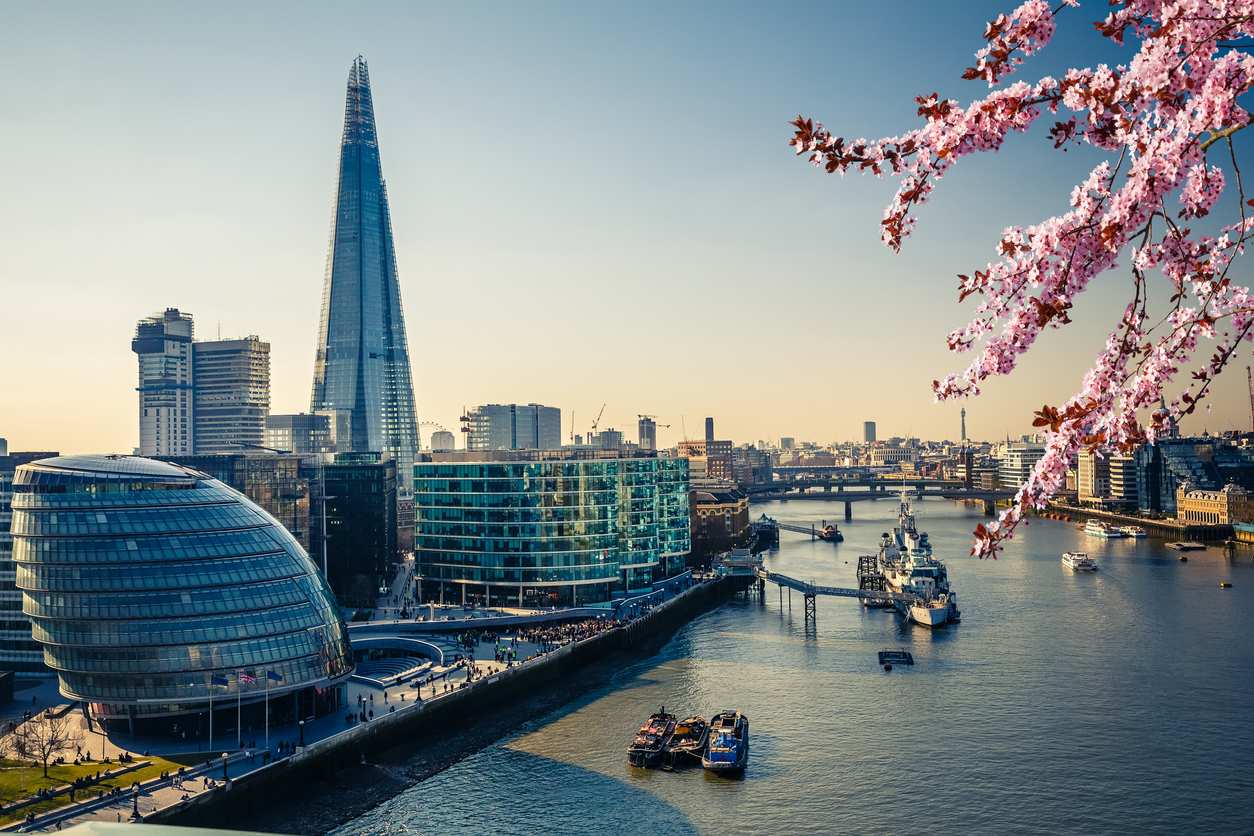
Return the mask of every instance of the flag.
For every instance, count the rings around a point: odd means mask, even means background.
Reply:
[[[266,678],[271,681],[280,682],[284,681],[282,675],[274,671],[266,671]]]
[[[238,675],[238,681],[241,683],[256,684],[256,678],[248,672],[240,672]]]
[[[229,684],[228,680],[224,677],[213,675],[211,677],[211,684],[213,685],[228,686]]]

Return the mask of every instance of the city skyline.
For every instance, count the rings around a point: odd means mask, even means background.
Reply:
[[[272,413],[305,411],[326,242],[325,203],[344,63],[360,53],[371,57],[389,151],[389,181],[402,295],[410,299],[418,418],[454,429],[463,404],[554,403],[583,435],[604,402],[601,425],[632,435],[638,414],[658,414],[658,446],[698,437],[702,417],[718,416],[721,436],[741,442],[790,436],[820,443],[857,439],[864,421],[877,421],[881,435],[958,440],[961,404],[931,406],[930,381],[964,364],[943,350],[945,333],[968,318],[969,306],[956,305],[956,274],[985,264],[1002,224],[1037,220],[1065,199],[1057,184],[1092,166],[1089,150],[1061,157],[1038,127],[987,160],[972,162],[921,214],[916,238],[899,256],[880,246],[876,225],[893,187],[870,178],[820,178],[787,148],[787,120],[804,111],[853,136],[894,133],[916,124],[912,101],[925,77],[964,101],[981,94],[980,85],[959,80],[993,7],[967,3],[962,10],[924,8],[920,35],[904,35],[898,58],[873,92],[839,88],[797,70],[797,55],[812,54],[848,73],[871,55],[875,18],[867,8],[831,7],[804,21],[752,6],[594,10],[558,5],[525,11],[502,5],[472,10],[380,5],[377,14],[346,20],[328,6],[249,9],[250,27],[234,26],[243,5],[192,23],[190,12],[133,5],[69,16],[41,7],[14,10],[4,38],[20,75],[6,119],[9,155],[0,278],[6,298],[0,328],[27,357],[11,369],[0,411],[0,427],[16,448],[127,452],[136,446],[133,356],[123,348],[137,318],[173,306],[196,315],[203,336],[257,334],[272,345]],[[1117,313],[1087,309],[1065,335],[1045,335],[1043,352],[967,405],[969,437],[990,440],[1031,431],[1031,411],[1070,396]],[[1249,396],[1238,365],[1218,380],[1214,413],[1185,421],[1187,433],[1249,427]],[[675,364],[722,347],[730,334],[749,334],[733,346],[726,386],[673,373]],[[1054,166],[1027,185],[1031,200],[976,198],[1018,161],[1039,158]],[[35,311],[50,310],[101,347],[88,353],[46,338]],[[1061,65],[1093,36],[1079,17],[1063,21],[1049,60]],[[245,55],[256,87],[241,96],[236,63]],[[1123,276],[1089,291],[1114,304]],[[161,72],[134,73],[136,54]],[[765,380],[770,397],[744,397]]]

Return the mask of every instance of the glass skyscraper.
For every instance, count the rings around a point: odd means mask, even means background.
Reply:
[[[386,190],[382,175],[367,65],[360,56],[353,62],[349,76],[334,218],[332,226],[312,390],[311,411],[349,410],[351,419],[351,452],[381,452],[396,459],[398,473],[410,474],[419,443],[410,367]],[[412,482],[399,487],[405,493],[410,493]]]

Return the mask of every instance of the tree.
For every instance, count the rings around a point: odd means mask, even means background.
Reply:
[[[48,762],[59,754],[75,750],[82,742],[81,730],[72,721],[72,715],[55,716],[45,712],[21,724],[5,739],[6,746],[16,759],[42,762],[44,778],[48,777]]]
[[[977,527],[972,554],[994,558],[1029,506],[1040,509],[1059,490],[1080,450],[1129,452],[1154,441],[1167,425],[1194,411],[1243,342],[1254,339],[1254,295],[1232,281],[1228,271],[1254,228],[1254,201],[1245,201],[1232,136],[1251,122],[1237,99],[1254,84],[1254,0],[1111,0],[1115,9],[1094,27],[1114,43],[1139,42],[1138,52],[1128,65],[1069,70],[1063,78],[1001,84],[1053,38],[1057,15],[1076,0],[1064,0],[1055,10],[1042,0],[1030,0],[987,25],[986,44],[962,78],[986,80],[993,91],[965,107],[934,94],[916,98],[924,126],[897,137],[847,142],[813,121],[798,116],[791,145],[829,173],[853,170],[897,176],[902,181],[882,221],[882,241],[897,251],[916,223],[911,208],[925,202],[942,176],[966,154],[999,149],[1011,131],[1024,132],[1044,113],[1071,113],[1049,131],[1055,148],[1084,143],[1111,153],[1071,194],[1071,211],[1028,228],[1006,228],[996,248],[1001,261],[959,277],[959,300],[980,296],[972,322],[948,335],[948,347],[959,354],[980,348],[965,370],[932,384],[937,402],[979,395],[981,381],[1011,372],[1042,331],[1070,323],[1068,312],[1093,278],[1118,266],[1125,252],[1132,277],[1131,299],[1077,393],[1063,405],[1045,405],[1034,417],[1047,439],[1046,452],[999,521]],[[1207,217],[1227,187],[1229,176],[1236,181],[1237,204],[1216,235],[1196,234],[1184,224]],[[1158,268],[1174,291],[1165,309],[1149,313],[1146,276]],[[1212,357],[1194,358],[1203,340],[1213,343]],[[1172,388],[1173,381],[1188,365],[1192,382]],[[1208,156],[1212,151],[1227,158],[1216,166]],[[1148,425],[1137,420],[1147,410]]]

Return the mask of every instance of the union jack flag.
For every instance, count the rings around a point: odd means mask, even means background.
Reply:
[[[241,683],[256,684],[256,680],[254,676],[246,672],[240,672],[238,675],[238,681]]]

